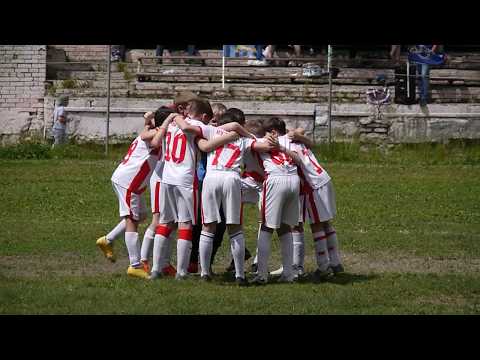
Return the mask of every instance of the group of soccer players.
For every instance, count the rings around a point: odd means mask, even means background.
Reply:
[[[319,164],[310,148],[311,142],[301,129],[287,131],[285,122],[275,116],[264,121],[254,120],[246,121],[242,111],[234,108],[226,110],[217,104],[212,107],[208,101],[186,91],[177,95],[173,104],[145,114],[145,128],[131,144],[125,156],[113,174],[111,180],[118,199],[121,221],[107,234],[97,239],[97,245],[111,262],[115,261],[113,242],[123,234],[130,261],[127,275],[154,280],[173,274],[177,280],[187,279],[192,271],[192,259],[199,259],[201,280],[211,281],[212,254],[218,247],[218,232],[221,239],[226,228],[229,237],[235,281],[239,286],[267,284],[269,278],[268,267],[272,234],[275,229],[280,241],[282,267],[271,274],[279,274],[278,281],[289,283],[304,275],[305,245],[303,227],[305,221],[310,222],[315,246],[317,269],[312,276],[322,280],[344,271],[339,254],[337,236],[331,222],[335,215],[335,195],[330,176]],[[248,283],[245,276],[246,247],[242,223],[242,210],[245,203],[259,205],[259,227],[253,279]],[[146,218],[147,212],[143,193],[148,187],[151,193],[152,222],[145,232],[143,242],[139,241],[138,224]],[[177,257],[176,268],[170,264],[171,250],[175,234],[177,238]],[[207,159],[203,184],[199,183],[198,162]],[[152,267],[148,261],[153,242]]]

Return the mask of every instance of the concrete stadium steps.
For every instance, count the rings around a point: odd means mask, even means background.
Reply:
[[[254,67],[242,68],[234,67],[225,69],[225,82],[271,83],[294,83],[325,84],[329,82],[326,76],[314,78],[303,77],[301,67]],[[220,82],[222,78],[222,69],[218,67],[186,67],[153,65],[144,68],[142,72],[136,74],[138,82]],[[334,84],[359,84],[370,85],[376,83],[375,79],[379,75],[385,75],[389,81],[394,81],[394,69],[386,69],[342,68],[336,77],[332,80]],[[431,69],[431,84],[462,84],[480,86],[480,70],[436,69]]]
[[[193,91],[211,100],[265,101],[327,102],[329,90],[327,84],[317,85],[293,84],[289,85],[275,84],[226,84],[223,90],[221,83],[134,83],[128,84],[121,82],[116,84],[112,82],[111,97],[162,98],[173,98],[178,91]],[[469,103],[480,102],[480,87],[445,85],[432,85],[431,90],[432,103]],[[370,87],[358,85],[342,85],[332,87],[332,101],[336,103],[366,103],[366,90]],[[82,88],[79,84],[76,88],[64,89],[59,81],[56,85],[55,95],[68,94],[80,97],[99,96],[106,96],[105,82],[99,83],[97,88],[89,87]],[[395,89],[391,87],[392,97]]]

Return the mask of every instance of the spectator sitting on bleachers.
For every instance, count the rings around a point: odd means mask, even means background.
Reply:
[[[155,56],[160,57],[170,57],[171,55],[171,51],[176,50],[184,50],[184,46],[172,45],[157,45],[156,48]],[[196,56],[200,55],[198,51],[195,46],[196,45],[187,45],[187,52],[188,56]],[[161,59],[159,59],[157,63],[161,63]],[[189,61],[187,61],[187,63],[192,63]]]
[[[112,45],[111,50],[111,61],[114,62],[125,61],[125,45]]]
[[[274,55],[275,55],[277,47],[278,46],[283,49],[287,49],[287,55],[291,57],[291,51],[293,47],[295,57],[300,57],[302,56],[302,52],[301,45],[289,45],[285,47],[284,45],[268,45],[264,53],[266,59],[273,59]],[[296,66],[298,65],[296,61],[289,61],[287,66]]]

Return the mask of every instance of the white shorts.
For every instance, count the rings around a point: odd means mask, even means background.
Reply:
[[[202,195],[202,223],[207,224],[214,222],[221,223],[220,208],[222,206],[225,217],[226,224],[242,224],[242,208],[241,179],[238,173],[231,171],[215,171],[209,170],[203,182]]]
[[[328,183],[319,188],[314,190],[306,195],[305,206],[307,210],[308,218],[311,224],[316,223],[323,222],[331,220],[335,217],[336,213],[335,193],[333,185],[330,180]]]
[[[159,196],[161,200],[159,202],[160,218],[159,223],[164,224],[172,222],[178,223],[189,222],[193,225],[197,224],[198,192],[196,189],[184,187],[181,186],[168,184],[161,182]]]
[[[259,201],[259,197],[262,191],[262,187],[263,183],[256,181],[250,177],[246,177],[241,179],[242,191],[242,203],[248,203],[257,204]]]
[[[149,183],[150,191],[150,198],[152,214],[161,212],[160,211],[160,193],[161,183],[158,177],[152,175],[150,179],[150,185]]]
[[[296,174],[291,176],[271,176],[266,179],[263,186],[262,203],[261,213],[262,215],[262,223],[266,226],[270,228],[276,229],[280,228],[282,223],[292,226],[298,225],[299,221],[299,202],[300,180]]]
[[[119,211],[120,217],[124,217],[128,216],[132,218],[132,220],[139,221],[145,219],[147,211],[146,204],[145,200],[141,193],[134,193],[127,189],[113,182],[112,181],[112,185],[115,192],[119,201]]]

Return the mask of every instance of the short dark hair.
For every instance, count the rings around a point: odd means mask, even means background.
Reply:
[[[261,121],[257,119],[254,119],[246,121],[245,125],[245,129],[250,132],[254,134],[255,136],[260,138],[265,136],[265,131],[264,129]]]
[[[210,104],[207,100],[201,99],[195,99],[190,101],[189,100],[190,108],[191,112],[196,115],[201,115],[205,114],[211,119],[213,116],[213,112]]]
[[[226,112],[225,113],[221,115],[217,122],[218,125],[220,126],[228,123],[237,122],[237,120],[235,116],[232,113]]]
[[[226,111],[225,115],[226,114],[228,113],[232,115],[235,120],[233,121],[236,122],[243,126],[245,123],[245,116],[243,111],[237,108],[230,108]]]
[[[286,133],[286,125],[284,121],[277,117],[271,117],[273,118],[266,119],[263,124],[263,129],[264,127],[265,132],[270,132],[274,130],[278,131],[281,135],[285,135]]]
[[[167,117],[172,113],[174,113],[174,111],[166,106],[161,106],[160,108],[155,111],[154,117],[155,127],[160,127]]]

